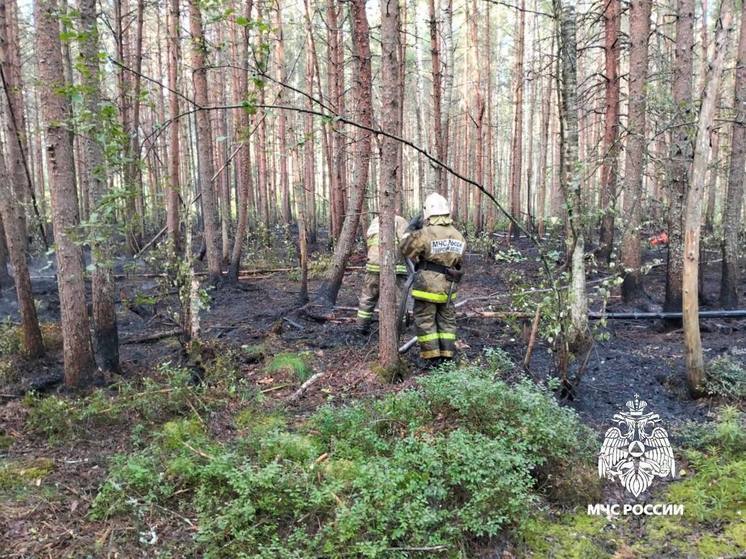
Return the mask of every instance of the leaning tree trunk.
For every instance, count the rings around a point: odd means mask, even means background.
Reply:
[[[395,222],[397,191],[398,145],[396,141],[388,137],[383,137],[381,143],[381,162],[379,195],[380,229],[380,298],[379,359],[381,367],[386,371],[393,371],[398,363],[398,344],[396,296],[397,291],[395,269],[396,259]],[[397,85],[401,62],[400,57],[400,23],[399,0],[391,0],[381,3],[382,80],[381,87],[381,97],[383,109],[381,116],[381,126],[383,130],[395,135],[400,128],[400,98]]]
[[[601,222],[599,246],[599,259],[609,262],[613,248],[616,193],[618,169],[619,149],[619,108],[620,92],[619,59],[620,47],[619,38],[621,18],[621,0],[607,0],[604,14],[605,26],[605,67],[606,71],[605,112],[603,147],[604,158],[601,173],[601,209],[603,213]]]
[[[688,175],[692,160],[691,136],[693,131],[689,123],[692,119],[693,53],[694,37],[693,29],[694,21],[694,0],[679,0],[676,27],[675,59],[672,91],[675,113],[673,121],[669,159],[669,187],[668,234],[669,239],[666,275],[666,290],[663,311],[674,312],[681,308],[682,299],[683,245],[683,213],[688,184]]]
[[[16,291],[21,320],[24,350],[29,357],[36,358],[44,355],[44,348],[33,297],[31,280],[27,264],[24,239],[25,231],[21,229],[19,220],[13,218],[17,210],[12,202],[19,199],[12,194],[10,186],[11,182],[7,171],[4,154],[0,149],[0,236],[4,236],[12,265],[14,270]],[[0,258],[0,266],[6,266]]]
[[[84,172],[87,176],[92,214],[97,215],[95,222],[101,231],[96,231],[91,244],[93,269],[92,276],[92,298],[94,333],[96,353],[101,367],[106,370],[116,372],[120,370],[118,331],[115,304],[115,282],[113,272],[113,255],[111,239],[114,233],[111,208],[106,207],[107,182],[103,146],[95,138],[94,134],[87,134],[82,139],[85,156]],[[80,54],[86,71],[80,73],[85,94],[85,106],[88,113],[94,121],[90,123],[91,127],[95,126],[95,120],[99,114],[99,106],[101,97],[99,71],[99,40],[96,19],[96,0],[80,0],[79,5],[80,24],[83,38],[80,43]]]
[[[650,25],[651,0],[632,0],[630,11],[630,57],[628,119],[628,138],[626,147],[624,200],[625,230],[623,237],[621,257],[625,272],[622,288],[623,300],[627,303],[639,299],[643,294],[641,266],[641,247],[640,238],[643,173],[645,164],[646,102],[646,84],[648,69],[648,48]]]
[[[368,181],[371,144],[371,136],[368,131],[359,128],[355,131],[354,164],[349,207],[332,260],[332,264],[327,277],[322,284],[317,295],[318,299],[328,306],[334,306],[342,282],[347,261],[354,247],[355,238],[365,197],[365,192]],[[350,9],[352,24],[352,33],[353,55],[355,59],[352,92],[356,109],[356,122],[367,127],[372,127],[372,86],[371,57],[369,35],[369,27],[365,10],[365,0],[350,0]]]
[[[72,114],[70,102],[63,92],[66,86],[59,29],[57,20],[59,8],[57,0],[38,0],[35,7],[37,58],[43,120],[45,124],[46,147],[51,195],[53,225],[55,234],[58,286],[60,299],[65,385],[78,386],[87,384],[92,380],[95,367],[86,304],[82,249],[77,242],[78,214],[78,203],[73,165],[73,139],[67,125]]]
[[[738,235],[741,222],[740,218],[744,193],[744,166],[746,162],[746,8],[741,11],[741,24],[736,69],[734,101],[735,113],[731,146],[731,156],[723,217],[722,269],[720,299],[721,307],[729,309],[737,308],[738,302],[737,292],[739,280],[738,255]]]
[[[203,223],[208,266],[209,281],[214,284],[221,280],[222,264],[219,229],[215,194],[213,185],[214,167],[213,163],[211,133],[209,112],[205,110],[198,110],[196,114],[198,146],[199,176],[200,191],[202,195]],[[190,0],[189,7],[190,14],[189,18],[193,44],[192,55],[194,93],[194,101],[198,107],[208,107],[208,98],[206,57],[207,45],[204,35],[200,7],[196,0]]]
[[[724,0],[721,7],[721,13],[715,38],[714,59],[708,69],[698,123],[691,177],[691,184],[687,193],[684,229],[683,299],[683,320],[685,353],[688,389],[694,397],[703,395],[704,363],[699,325],[699,311],[698,304],[699,284],[698,280],[699,252],[704,184],[707,168],[710,132],[716,108],[716,99],[722,76],[732,18],[732,0]]]

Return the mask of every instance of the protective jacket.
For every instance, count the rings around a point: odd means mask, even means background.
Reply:
[[[451,301],[455,300],[457,288],[457,283],[452,282],[439,268],[457,267],[461,264],[466,245],[464,237],[452,224],[450,217],[446,216],[434,216],[428,219],[428,224],[421,229],[405,234],[401,244],[402,256],[418,261],[418,270],[411,294],[414,299],[440,304],[448,303],[449,289],[451,293]]]
[[[379,218],[375,217],[371,223],[366,233],[367,245],[367,258],[366,271],[379,274],[380,270],[379,243],[380,245],[379,229],[380,225]],[[397,215],[395,218],[395,240],[397,252],[396,274],[407,275],[407,270],[399,250],[399,246],[408,225],[406,220],[402,217]]]

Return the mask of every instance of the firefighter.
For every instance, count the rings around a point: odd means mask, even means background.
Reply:
[[[379,298],[379,277],[380,271],[379,248],[379,218],[375,216],[366,233],[367,249],[366,275],[362,292],[360,296],[357,317],[358,328],[360,333],[364,335],[369,333],[374,311]],[[400,254],[398,247],[408,225],[406,220],[398,214],[395,218],[395,228],[396,254]],[[408,270],[400,256],[395,266],[397,277],[397,284],[400,292]]]
[[[465,246],[465,238],[452,224],[448,200],[434,192],[426,198],[422,216],[411,221],[400,246],[403,256],[416,261],[417,273],[411,293],[414,300],[414,317],[421,358],[435,364],[444,359],[452,359],[455,353],[456,333],[456,320],[454,302],[456,298],[458,284],[463,275],[462,263]]]

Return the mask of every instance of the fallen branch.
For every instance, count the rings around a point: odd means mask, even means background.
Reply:
[[[306,328],[301,324],[289,318],[283,316],[282,320],[288,323],[298,329],[302,331]]]
[[[302,384],[300,388],[289,397],[287,401],[289,402],[293,402],[300,398],[308,389],[312,385],[325,375],[323,372],[320,372],[315,374]]]
[[[124,338],[119,342],[123,345],[128,344],[145,343],[179,335],[183,332],[180,328],[179,328],[141,336],[136,336]]]

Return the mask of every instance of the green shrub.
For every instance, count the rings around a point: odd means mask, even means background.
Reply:
[[[716,358],[711,361],[706,368],[705,383],[705,390],[711,395],[729,400],[733,400],[737,401],[746,399],[746,368],[738,361],[727,355],[723,355]]]
[[[114,514],[153,511],[154,504],[192,516],[199,527],[194,553],[206,557],[284,558],[329,557],[427,557],[427,552],[396,552],[401,548],[426,548],[444,551],[448,557],[470,557],[474,544],[523,521],[537,497],[536,480],[541,464],[571,468],[590,457],[588,435],[572,412],[557,405],[549,393],[526,380],[512,386],[493,378],[492,373],[475,368],[456,370],[439,369],[420,381],[419,387],[342,407],[325,406],[293,429],[278,414],[265,414],[250,406],[237,414],[234,421],[242,430],[240,436],[229,444],[219,444],[210,438],[199,420],[189,419],[166,423],[141,452],[115,460],[108,478],[94,502],[92,515],[102,519]],[[188,501],[175,502],[177,494]]]
[[[16,325],[14,325],[9,319],[0,323],[0,357],[15,355],[21,352],[23,344],[21,328]]]

